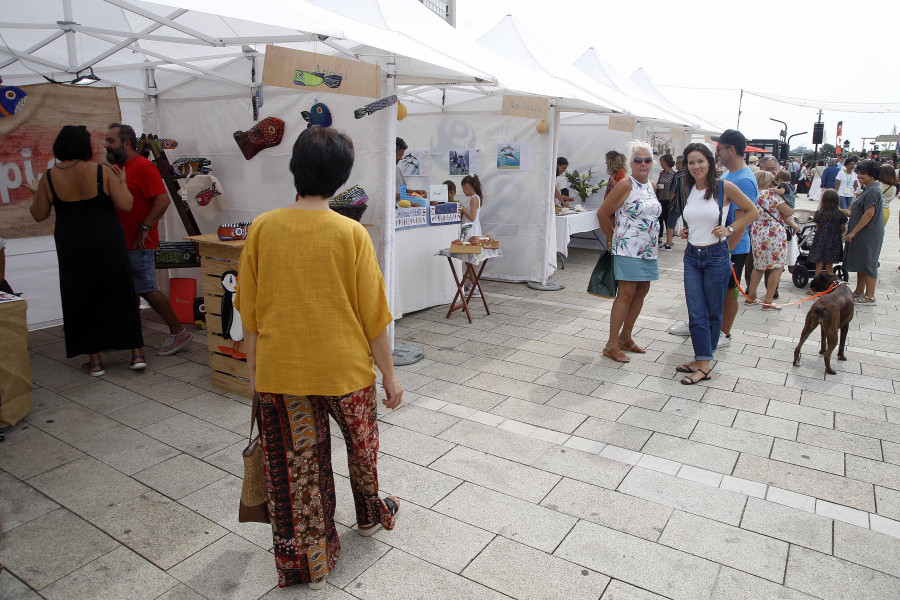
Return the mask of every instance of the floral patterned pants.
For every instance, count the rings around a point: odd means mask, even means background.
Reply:
[[[375,385],[343,396],[300,396],[260,393],[260,427],[265,459],[265,474],[273,532],[275,558],[280,587],[322,581],[334,567],[340,553],[340,544],[334,521],[336,502],[331,457],[331,440],[329,430],[329,414],[340,427],[347,446],[350,478],[358,524],[381,523],[386,530],[393,529],[394,520],[384,502],[379,499],[376,467],[378,440]]]

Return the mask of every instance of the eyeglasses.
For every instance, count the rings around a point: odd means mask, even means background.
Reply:
[[[650,164],[655,160],[651,157],[635,157],[634,160],[635,163],[641,163]]]

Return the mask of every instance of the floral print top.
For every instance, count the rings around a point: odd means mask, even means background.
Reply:
[[[659,217],[663,208],[655,194],[651,183],[641,184],[632,177],[632,191],[615,214],[615,228],[610,250],[613,255],[653,260],[658,258]]]
[[[753,264],[756,269],[763,270],[785,267],[787,257],[786,246],[787,242],[785,226],[777,207],[784,202],[782,197],[770,189],[760,190],[757,202],[759,209],[759,216],[750,226],[751,245],[753,257]]]

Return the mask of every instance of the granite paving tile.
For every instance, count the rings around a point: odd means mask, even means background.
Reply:
[[[673,436],[687,438],[697,424],[696,420],[662,412],[654,411],[638,407],[630,406],[619,418],[617,422],[652,430]]]
[[[823,409],[772,400],[769,404],[766,413],[767,415],[789,420],[796,421],[826,428],[833,428],[834,414],[832,411]]]
[[[49,600],[76,598],[90,598],[94,600],[119,600],[126,598],[137,600],[152,600],[178,584],[178,581],[127,548],[120,546],[109,553],[79,568],[40,591],[43,596]]]
[[[670,507],[636,497],[570,479],[564,479],[542,500],[541,505],[557,512],[561,512],[651,541],[656,541],[673,511]]]
[[[563,390],[548,401],[545,405],[568,410],[580,414],[596,417],[610,421],[615,421],[627,409],[628,405],[601,398],[579,394]]]
[[[881,442],[882,454],[885,462],[897,465],[900,465],[900,443],[896,443],[883,440]],[[875,457],[876,461],[877,457]]]
[[[560,476],[462,446],[458,446],[430,465],[430,469],[518,498],[537,504],[553,487],[561,478]],[[379,477],[385,471],[379,464]]]
[[[900,578],[900,539],[867,529],[839,521],[834,521],[834,556]]]
[[[242,523],[238,521],[235,506],[235,499],[240,497],[242,482],[240,478],[229,475],[177,501],[182,505],[212,522],[240,536],[261,548],[267,550],[271,549],[273,545],[272,531],[270,527],[262,527],[256,523]],[[338,497],[339,506],[343,498]]]
[[[234,534],[229,534],[188,558],[169,570],[170,574],[203,596],[209,598],[228,598],[236,600],[255,600],[273,588],[277,583],[274,557],[266,551]]]
[[[713,405],[731,408],[737,410],[758,413],[764,413],[768,405],[768,399],[763,397],[755,396],[744,393],[737,393],[725,390],[712,389],[708,387],[702,398],[702,402]]]
[[[839,475],[844,475],[844,453],[811,445],[794,442],[778,438],[774,442],[770,457],[775,460],[794,464]]]
[[[669,520],[660,538],[659,543],[723,564],[778,583],[783,580],[789,545],[785,542],[715,521],[687,513],[676,511]]]
[[[635,466],[629,473],[618,488],[620,492],[645,499],[683,511],[688,512],[733,525],[739,525],[747,498],[744,495],[690,481],[685,479]]]
[[[464,385],[457,384],[440,380],[436,380],[417,389],[417,394],[469,407],[478,410],[489,411],[507,398],[508,394],[499,394]]]
[[[771,450],[774,437],[701,421],[697,425],[690,436],[690,440],[722,448],[768,457]]]
[[[664,597],[617,580],[612,580],[600,600],[665,600]]]
[[[723,567],[720,571],[711,600],[814,600],[814,597],[732,568]]]
[[[609,366],[596,364],[586,364],[575,373],[579,376],[604,382],[632,388],[636,387],[645,379],[645,375],[627,372],[620,369]],[[608,358],[606,362],[613,363]]]
[[[138,390],[139,394],[145,397],[169,406],[180,401],[206,393],[205,389],[178,380],[168,379],[166,381]]]
[[[203,458],[203,462],[210,464],[239,477],[243,477],[243,467],[242,452],[248,443],[245,439],[239,442],[223,449],[218,452]]]
[[[883,599],[900,597],[900,579],[839,558],[829,556],[798,546],[792,546],[789,554],[785,579],[786,586],[818,597],[839,600],[860,600],[860,590],[865,590],[865,597],[875,599]]]
[[[108,417],[117,421],[134,429],[140,429],[159,422],[177,415],[176,410],[162,403],[150,400],[137,404],[116,410],[108,413]]]
[[[135,479],[171,498],[178,500],[226,476],[226,472],[186,454],[179,454],[174,457],[148,468],[133,475]]]
[[[878,404],[844,398],[835,398],[829,395],[806,391],[803,391],[801,399],[801,405],[822,409],[839,413],[849,414],[875,420],[885,420],[885,406]]]
[[[88,438],[72,442],[76,447],[95,458],[125,474],[130,475],[178,455],[179,451],[129,427],[123,425],[119,425]]]
[[[704,394],[707,387],[701,385],[689,386],[681,385],[675,382],[675,378],[665,378],[646,376],[637,388],[643,390],[661,393],[696,401],[700,401]]]
[[[175,448],[198,458],[203,458],[236,443],[245,437],[212,424],[190,415],[180,414],[142,429],[143,433]]]
[[[407,600],[433,600],[439,598],[464,598],[474,600],[503,600],[506,596],[464,577],[446,570],[393,548],[375,564],[347,586],[355,596],[367,600],[396,600],[398,589],[403,591],[403,597]]]
[[[534,380],[534,383],[569,392],[588,395],[598,388],[601,383],[594,379],[585,378],[574,375],[566,375],[558,372],[550,371]]]
[[[616,489],[631,468],[630,465],[569,447],[553,446],[546,451],[538,460],[533,463],[534,467],[569,478],[610,489]]]
[[[179,411],[192,415],[207,422],[227,430],[242,434],[245,432],[249,433],[251,409],[244,404],[227,398],[217,393],[207,392],[170,405]]]
[[[875,485],[875,490],[877,514],[889,518],[900,521],[900,492],[892,489]]]
[[[681,398],[673,397],[666,404],[663,408],[662,412],[704,422],[715,423],[727,427],[731,425],[737,413],[735,409],[713,405],[708,403],[694,401]]]
[[[38,590],[118,547],[117,542],[90,524],[65,509],[58,509],[22,525],[4,534],[0,550],[0,563]]]
[[[33,435],[17,443],[3,443],[0,447],[0,468],[21,479],[27,479],[84,456],[82,452],[71,446],[47,434],[41,433],[37,435]]]
[[[695,556],[588,522],[580,521],[553,554],[636,586],[676,600],[707,600],[711,595],[719,569],[719,565]],[[646,567],[654,564],[654,568]]]
[[[552,444],[539,440],[533,440],[523,443],[523,437],[517,434],[469,421],[461,421],[439,435],[440,439],[459,444],[513,461],[530,464],[539,458]]]
[[[610,581],[605,575],[586,570],[582,567],[556,557],[501,537],[496,537],[488,546],[463,572],[464,576],[515,598],[523,600],[554,600],[561,598],[576,600],[596,600]]]
[[[421,465],[428,465],[454,447],[454,444],[401,427],[396,426],[379,433],[380,450],[395,457]]]
[[[832,539],[833,521],[825,517],[757,498],[749,498],[740,524],[741,528],[756,532],[770,537],[809,548],[827,554],[832,553]]]
[[[418,375],[449,381],[456,383],[463,383],[472,378],[480,372],[479,370],[459,365],[454,365],[438,362],[434,362],[417,371]]]
[[[42,600],[41,596],[8,571],[4,569],[0,569],[0,589],[3,593],[2,600]]]
[[[371,537],[360,536],[357,531],[337,524],[336,527],[339,534],[341,546],[341,555],[334,570],[329,573],[328,580],[328,587],[331,595],[326,594],[325,598],[339,598],[343,600],[351,600],[352,596],[339,591],[339,588],[347,585],[375,563],[390,550],[389,546]],[[262,598],[270,600],[284,599],[290,588],[276,588]],[[292,586],[295,590],[302,589],[304,595],[298,597],[314,599],[320,597],[321,591],[308,590],[307,586]]]
[[[500,359],[486,359],[480,356],[470,359],[462,364],[462,366],[493,374],[528,382],[534,382],[542,376],[548,373],[548,369],[524,365]]]
[[[461,483],[460,479],[448,475],[404,460],[387,455],[381,455],[378,461],[379,486],[383,491],[426,507],[432,506]]]
[[[876,460],[882,459],[881,445],[877,439],[837,430],[823,428],[801,423],[798,430],[797,441],[803,443]]]
[[[621,385],[614,384],[602,383],[595,391],[590,394],[591,396],[604,399],[621,404],[633,405],[654,410],[660,410],[665,404],[669,397],[669,394],[651,392]]]
[[[857,434],[869,437],[873,437],[898,443],[900,443],[900,425],[868,419],[851,415],[837,414],[835,417],[835,428],[839,430]]]
[[[847,478],[863,481],[898,490],[900,490],[900,465],[877,461],[851,455],[846,458]]]
[[[733,425],[735,428],[758,433],[791,440],[795,440],[797,435],[798,422],[743,411],[739,411]]]
[[[57,504],[32,488],[6,472],[0,471],[0,524],[0,534],[7,532],[22,524],[33,520],[58,508]]]
[[[494,538],[494,534],[434,511],[407,502],[402,508],[403,516],[397,519],[396,525],[392,531],[381,530],[374,535],[376,539],[393,547],[455,573],[461,572],[485,547]]]
[[[784,402],[799,403],[801,395],[801,390],[796,388],[788,387],[781,385],[743,379],[739,379],[733,391],[738,394],[745,394]]]
[[[522,365],[544,369],[568,374],[572,374],[578,371],[584,364],[568,359],[560,358],[549,356],[545,356],[537,353],[520,350],[508,356],[505,360]]]
[[[399,408],[380,417],[381,421],[418,432],[430,436],[436,436],[458,422],[460,418],[447,414],[427,409],[411,404],[404,404]]]
[[[587,417],[583,414],[561,409],[511,397],[492,409],[491,413],[524,422],[532,425],[563,432],[572,433]]]
[[[101,380],[91,385],[77,387],[63,391],[62,395],[84,406],[102,414],[107,414],[115,410],[143,402],[146,398],[134,392],[109,382]]]
[[[114,427],[118,424],[115,420],[106,417],[93,410],[75,402],[67,402],[45,407],[26,416],[26,420],[39,429],[57,438],[70,444],[78,440],[84,439]]]
[[[609,421],[595,417],[590,417],[573,433],[577,436],[637,451],[643,446],[650,437],[652,432],[644,429]]]
[[[865,511],[874,512],[874,487],[870,484],[827,473],[743,453],[739,458],[733,474],[735,476],[775,486]]]
[[[645,453],[724,474],[731,474],[738,457],[738,453],[734,451],[658,433],[654,433],[647,443],[640,450]]]

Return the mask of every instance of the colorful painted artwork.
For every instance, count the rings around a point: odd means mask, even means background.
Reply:
[[[319,72],[311,72],[299,70],[294,70],[294,84],[306,87],[316,87],[323,84],[330,88],[336,88],[340,87],[343,78],[338,75],[329,75]]]
[[[449,150],[449,174],[452,176],[464,176],[470,174],[470,150]]]
[[[399,164],[401,171],[404,176],[430,176],[431,166],[431,161],[430,152],[426,150],[413,151],[409,149],[404,155]]]
[[[308,123],[307,127],[318,126],[328,127],[332,125],[333,121],[330,110],[324,103],[316,103],[311,107],[310,111],[302,111],[301,116]]]
[[[398,99],[396,95],[392,95],[371,103],[354,111],[354,115],[357,120],[367,115],[370,115],[377,111],[388,107],[398,102]]]
[[[0,78],[0,108],[0,118],[12,116],[21,111],[24,106],[27,93],[19,87],[11,86],[2,86],[2,78]]]
[[[519,143],[512,143],[497,146],[497,169],[518,170],[521,166],[521,149]]]

